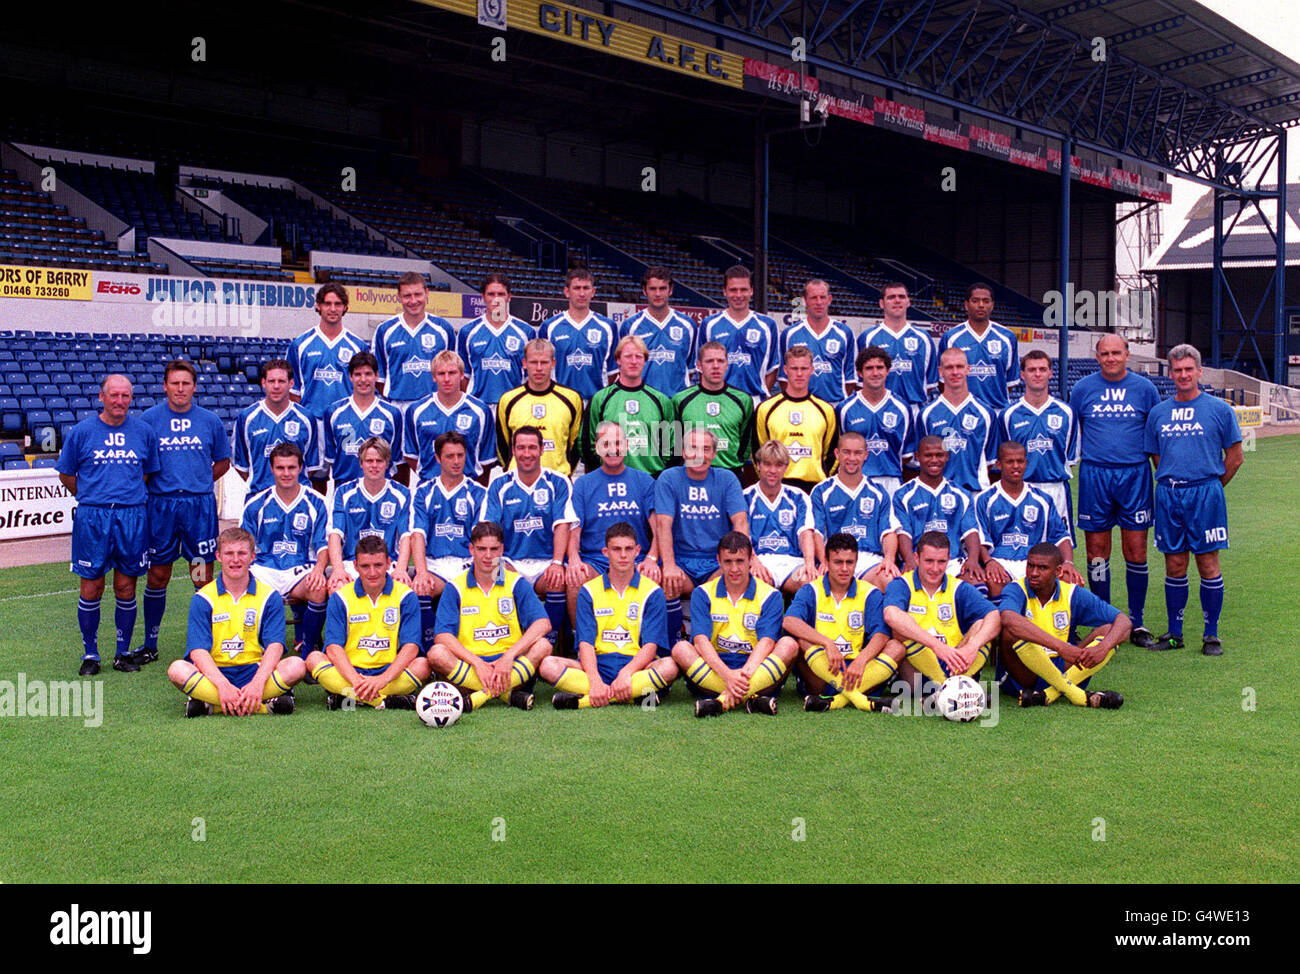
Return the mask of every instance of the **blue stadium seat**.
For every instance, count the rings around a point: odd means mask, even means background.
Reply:
[[[55,468],[59,459],[57,454],[45,454],[36,456],[33,460],[31,465],[34,469],[47,468]]]
[[[0,461],[0,470],[12,470],[31,469],[25,456],[18,457],[7,457],[2,461]]]
[[[11,436],[17,436],[22,434],[24,430],[24,415],[17,399],[10,397],[0,401],[0,435]]]
[[[6,459],[23,456],[23,452],[21,448],[17,443],[7,442],[0,442],[0,459]]]

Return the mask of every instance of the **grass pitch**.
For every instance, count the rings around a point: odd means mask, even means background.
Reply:
[[[426,730],[410,712],[325,712],[320,687],[301,687],[293,717],[183,720],[181,695],[165,681],[165,660],[134,675],[103,671],[103,724],[92,728],[72,718],[1,718],[0,882],[685,881],[1295,882],[1300,879],[1300,813],[1293,799],[1300,660],[1294,623],[1298,437],[1262,439],[1228,490],[1232,548],[1225,556],[1224,658],[1201,657],[1199,594],[1193,581],[1185,650],[1159,654],[1126,646],[1095,682],[1127,697],[1119,712],[1081,711],[1064,703],[1026,712],[1002,701],[996,726],[855,713],[805,714],[788,686],[776,719],[738,714],[697,722],[682,686],[658,709],[610,708],[602,712],[554,712],[544,687],[532,714],[493,705],[445,731]],[[0,681],[74,679],[80,653],[73,578],[61,564],[0,573]],[[191,584],[179,573],[172,583],[161,643],[164,660],[180,654]],[[1148,627],[1164,630],[1163,562],[1152,548]],[[104,600],[101,649],[112,654],[112,594]],[[1124,608],[1123,567],[1115,539],[1114,600]]]

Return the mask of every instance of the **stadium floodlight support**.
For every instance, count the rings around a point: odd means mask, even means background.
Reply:
[[[1071,180],[1073,141],[1067,137],[1062,143],[1061,150],[1062,155],[1060,181],[1058,292],[1063,296],[1072,293],[1069,282]],[[1069,333],[1073,318],[1073,307],[1065,307],[1061,316],[1058,340],[1058,396],[1064,403],[1069,401],[1068,367],[1069,363]]]

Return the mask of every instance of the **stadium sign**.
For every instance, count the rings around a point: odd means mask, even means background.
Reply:
[[[494,25],[503,19],[508,28],[551,37],[579,46],[739,89],[744,86],[744,60],[741,56],[678,38],[670,34],[606,16],[599,16],[588,10],[562,3],[539,0],[501,0],[505,18],[495,11],[490,12]],[[417,0],[426,5],[472,17],[482,24],[485,18],[479,0]]]
[[[63,485],[54,469],[43,468],[38,470],[0,472],[0,540],[29,538],[72,533],[72,511],[76,503],[75,499]]]
[[[92,299],[91,271],[16,265],[0,265],[0,297],[88,301]]]

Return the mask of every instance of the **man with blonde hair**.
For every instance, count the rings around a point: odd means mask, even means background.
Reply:
[[[465,374],[462,360],[455,351],[448,349],[434,355],[431,365],[435,387],[433,394],[406,410],[404,434],[402,440],[407,465],[419,471],[422,481],[431,481],[439,475],[440,469],[435,443],[444,432],[455,432],[466,438],[468,449],[465,465],[465,474],[483,484],[497,460],[495,412],[488,404],[461,389]]]
[[[534,427],[542,432],[542,465],[570,478],[578,461],[578,443],[584,409],[582,397],[573,389],[556,383],[554,379],[555,349],[549,340],[539,338],[529,341],[524,347],[525,384],[502,395],[497,407],[497,442],[499,459],[508,471],[515,466],[511,449],[515,433],[525,427]]]
[[[792,596],[804,584],[819,576],[815,552],[816,533],[812,516],[812,502],[803,491],[782,482],[789,465],[789,453],[781,442],[769,439],[754,455],[760,481],[744,490],[755,560],[750,569],[756,578]]]
[[[643,373],[648,354],[645,342],[634,334],[620,339],[615,349],[618,372],[614,382],[594,394],[584,417],[580,442],[585,471],[592,471],[601,464],[595,450],[596,431],[603,421],[614,421],[625,430],[627,441],[626,465],[657,477],[672,461],[672,428],[677,415],[672,399],[645,383]]]

